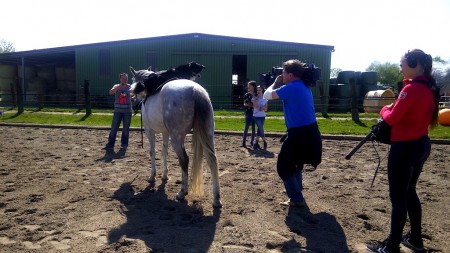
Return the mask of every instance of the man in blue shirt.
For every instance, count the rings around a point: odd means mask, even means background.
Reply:
[[[264,96],[267,99],[282,99],[285,121],[287,129],[287,136],[282,145],[277,162],[277,170],[278,174],[283,181],[289,200],[280,204],[296,207],[305,207],[306,203],[302,194],[302,170],[305,164],[310,164],[315,168],[321,163],[322,151],[322,144],[320,132],[317,123],[316,119],[312,93],[310,89],[302,80],[303,74],[307,68],[306,64],[298,60],[288,60],[282,64],[283,70],[282,75],[278,76],[272,85],[265,91]]]

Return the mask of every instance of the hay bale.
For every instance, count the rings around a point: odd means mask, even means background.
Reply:
[[[17,77],[17,66],[8,64],[0,64],[0,78],[9,79],[13,79]]]
[[[360,84],[363,85],[376,85],[378,81],[377,80],[377,72],[375,71],[372,71],[368,72],[362,72],[360,76]]]
[[[55,71],[55,67],[52,65],[50,66],[41,66],[37,67],[36,71],[37,73],[37,77],[45,79],[48,83],[55,83],[56,77]]]
[[[342,71],[338,73],[337,82],[339,84],[348,84],[350,83],[350,79],[355,78],[355,71]]]
[[[384,90],[381,90],[369,91],[365,96],[363,103],[363,105],[365,112],[372,113],[376,113],[380,112],[381,108],[386,105],[388,105],[394,102],[395,100],[395,96],[392,90],[388,89]]]
[[[28,80],[35,78],[37,76],[36,69],[34,66],[25,66],[25,79]],[[23,76],[22,69],[23,69],[21,65],[19,67],[18,65],[18,70],[17,70],[19,78],[23,78]]]

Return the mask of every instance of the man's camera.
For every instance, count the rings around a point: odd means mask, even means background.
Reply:
[[[305,70],[301,79],[307,86],[316,86],[317,81],[320,80],[321,80],[321,69],[317,67],[313,64],[307,64]]]
[[[304,71],[302,76],[301,79],[307,86],[315,86],[318,80],[321,80],[321,69],[317,67],[313,64],[306,64],[304,68]],[[270,72],[264,74],[260,74],[260,82],[265,83],[263,84],[267,87],[269,86],[273,83],[277,76],[281,75],[283,72],[283,68],[278,66],[274,66]]]
[[[282,74],[283,70],[283,68],[281,67],[275,66],[277,67],[272,67],[272,71],[271,72],[273,77],[274,75],[275,79],[276,77]]]
[[[282,74],[283,70],[283,68],[278,66],[274,66],[270,72],[260,74],[260,83],[262,83],[265,87],[269,87],[275,81],[276,77]]]

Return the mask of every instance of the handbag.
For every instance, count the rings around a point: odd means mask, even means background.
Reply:
[[[372,135],[371,136],[371,140],[374,141],[381,143],[387,144],[391,144],[391,126],[384,121],[383,119],[379,119],[378,122],[371,127],[371,131]]]

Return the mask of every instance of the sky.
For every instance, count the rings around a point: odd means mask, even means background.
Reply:
[[[444,0],[369,0],[284,0],[278,1],[256,0],[251,1],[239,0],[213,1],[201,0],[73,0],[7,0],[1,2],[0,27],[0,38],[12,43],[16,51],[21,51],[113,41],[192,33],[199,33],[247,38],[334,46],[335,50],[332,54],[331,67],[345,70],[364,71],[372,62],[385,63],[399,63],[400,58],[408,49],[419,48],[434,57],[438,56],[445,61],[450,61],[450,37],[448,33],[450,18],[450,0]]]

